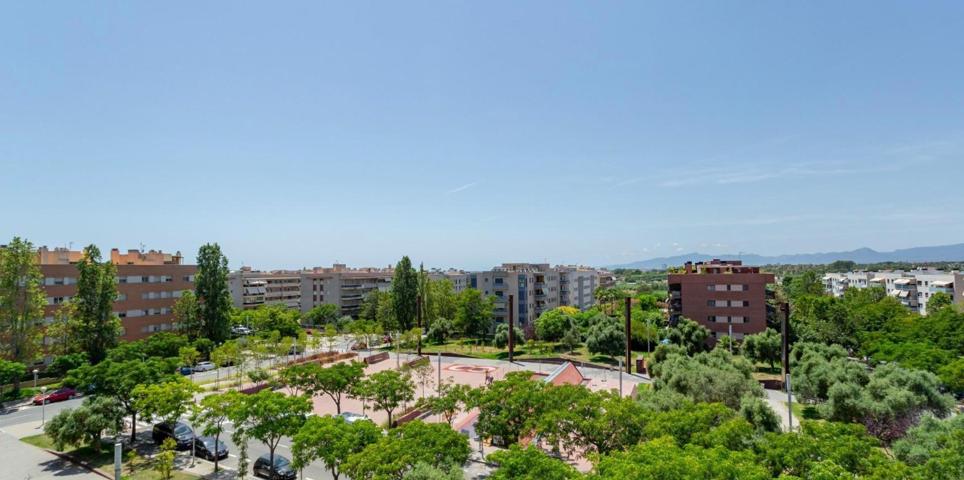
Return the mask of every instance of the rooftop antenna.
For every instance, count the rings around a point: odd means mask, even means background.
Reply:
[[[140,252],[143,253],[144,253],[145,249],[145,244],[142,242],[139,243],[140,248]]]

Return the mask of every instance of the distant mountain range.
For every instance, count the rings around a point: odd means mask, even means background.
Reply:
[[[688,261],[704,261],[716,258],[728,260],[742,260],[744,264],[751,265],[780,264],[827,264],[839,260],[849,260],[861,264],[887,262],[919,262],[964,261],[964,243],[950,245],[908,248],[885,252],[879,252],[866,247],[850,251],[766,256],[754,254],[711,254],[692,253],[668,257],[663,257],[610,266],[612,268],[661,269],[667,266],[679,266]]]

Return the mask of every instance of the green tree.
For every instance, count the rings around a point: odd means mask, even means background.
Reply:
[[[350,455],[342,470],[355,480],[375,480],[400,479],[418,464],[424,464],[436,467],[460,466],[468,459],[470,451],[468,441],[463,435],[442,424],[428,424],[415,420],[392,430],[359,452]]]
[[[192,422],[202,435],[214,437],[216,445],[220,440],[221,436],[226,430],[226,425],[230,419],[232,411],[244,403],[244,396],[237,392],[226,392],[228,393],[212,394],[204,397],[196,404],[192,404]],[[219,472],[219,460],[215,455],[214,462],[214,473]]]
[[[423,463],[417,463],[403,475],[402,480],[464,480],[464,475],[462,470],[459,466],[441,467],[437,467]]]
[[[753,362],[759,362],[768,363],[771,370],[775,370],[775,363],[780,360],[782,349],[782,340],[780,335],[775,330],[767,328],[765,332],[757,334],[746,336],[743,341],[742,348],[744,355]]]
[[[311,404],[307,397],[301,396],[289,396],[269,390],[263,390],[257,393],[246,397],[241,405],[237,406],[232,414],[235,418],[243,419],[242,429],[245,436],[259,440],[269,449],[269,464],[273,465],[275,452],[282,438],[296,435],[305,421],[305,417],[311,410]]]
[[[311,395],[326,395],[336,404],[336,412],[340,414],[343,395],[349,394],[364,377],[365,364],[361,362],[353,362],[349,363],[335,363],[329,367],[317,369],[312,377],[312,382],[310,388]]]
[[[171,480],[173,475],[175,460],[176,441],[172,438],[166,438],[162,443],[159,454],[158,452],[153,459],[154,468],[162,480]]]
[[[41,336],[40,322],[46,300],[42,286],[43,282],[33,245],[28,241],[15,237],[6,247],[0,249],[0,341],[0,354],[8,359],[23,363],[30,363],[36,358]],[[14,382],[14,390],[19,390],[19,377]]]
[[[544,312],[537,318],[535,324],[536,334],[541,340],[548,341],[559,341],[573,325],[574,321],[570,311],[575,309],[571,307],[558,307]]]
[[[745,396],[741,398],[739,412],[742,418],[748,422],[759,431],[768,432],[775,432],[781,430],[780,419],[767,402],[761,398],[750,396]]]
[[[412,266],[411,261],[407,256],[403,256],[396,266],[394,271],[391,289],[391,295],[393,310],[398,330],[408,330],[415,326],[418,290],[418,275]]]
[[[820,296],[824,294],[825,290],[823,282],[816,271],[809,270],[797,275],[789,276],[785,282],[787,286],[786,290],[788,295],[791,300],[795,300],[807,296]]]
[[[131,441],[136,440],[136,424],[137,416],[140,412],[135,389],[139,385],[148,385],[161,383],[178,378],[174,372],[176,366],[172,361],[156,358],[119,361],[108,359],[94,366],[84,366],[70,372],[64,382],[66,385],[82,387],[93,393],[110,397],[118,401],[127,415],[131,417]]]
[[[545,383],[530,380],[531,372],[509,372],[504,379],[493,382],[488,386],[473,391],[467,406],[479,408],[479,413],[475,431],[483,438],[491,439],[497,437],[506,445],[516,443],[520,437],[532,431],[545,406]]]
[[[104,434],[113,435],[120,432],[124,412],[117,400],[107,397],[88,397],[81,406],[74,409],[67,408],[61,411],[44,425],[44,432],[49,436],[57,450],[63,451],[69,446],[78,446],[87,445],[97,451],[101,450],[101,439]]]
[[[747,396],[762,397],[764,393],[758,382],[752,378],[752,367],[746,360],[735,358],[724,350],[714,350],[710,352],[703,352],[691,357],[679,354],[670,354],[665,360],[653,366],[654,386],[657,390],[668,389],[684,395],[697,402],[721,402],[734,409],[739,409],[742,397]]]
[[[937,292],[931,296],[927,303],[927,308],[928,312],[935,312],[940,310],[953,304],[953,298],[950,294],[943,292]]]
[[[499,465],[490,478],[494,480],[565,480],[581,478],[579,472],[569,465],[557,459],[550,457],[534,446],[524,448],[512,444],[508,449],[495,452],[488,456],[488,460]]]
[[[620,325],[618,321],[614,319],[608,319],[605,321],[600,321],[591,326],[588,331],[586,337],[586,345],[590,353],[605,355],[612,357],[618,357],[624,352],[626,339],[624,330]]]
[[[429,409],[432,413],[440,415],[450,426],[456,415],[465,407],[469,399],[472,388],[464,384],[448,383],[444,383],[439,387],[439,396],[429,397],[424,397],[419,400],[419,404],[424,407]]]
[[[484,339],[492,327],[493,319],[494,300],[490,297],[484,297],[478,289],[468,288],[458,294],[458,307],[454,321],[454,326],[457,332],[467,337]]]
[[[560,344],[564,346],[569,353],[574,352],[582,342],[581,335],[579,329],[576,325],[572,325],[566,332],[564,336],[560,340]]]
[[[365,320],[371,322],[378,322],[378,310],[380,302],[380,299],[385,293],[378,290],[372,290],[366,294],[361,304],[358,316],[359,320]]]
[[[438,317],[432,320],[427,331],[427,338],[431,341],[437,344],[443,343],[455,333],[454,324],[448,317]]]
[[[428,321],[429,331],[439,319],[454,319],[457,313],[458,305],[458,298],[455,292],[454,286],[450,280],[444,278],[437,280],[429,280],[426,287],[427,291],[426,306],[425,313]]]
[[[302,318],[305,325],[318,326],[334,322],[339,318],[339,310],[337,306],[333,304],[322,304],[314,307],[304,314]]]
[[[500,323],[496,327],[493,339],[493,345],[497,348],[502,349],[507,347],[509,339],[509,332],[508,325],[504,323]],[[515,336],[514,343],[516,346],[520,346],[525,343],[525,339],[519,327],[512,329]]]
[[[198,305],[198,315],[202,329],[202,336],[206,337],[219,344],[229,338],[231,304],[230,295],[227,285],[227,277],[229,272],[227,259],[222,253],[219,245],[215,243],[201,246],[197,256],[197,272],[195,276],[195,288]]]
[[[350,423],[340,417],[324,416],[322,417],[310,417],[292,439],[292,449],[294,465],[299,470],[316,460],[322,460],[326,467],[332,474],[334,480],[338,480],[341,474],[342,465],[347,461],[350,455],[360,452],[381,438],[381,431],[372,421],[358,421]]]
[[[760,480],[772,478],[765,469],[757,464],[754,454],[748,451],[734,451],[722,447],[706,448],[696,445],[678,446],[671,438],[661,437],[635,446],[625,451],[616,452],[601,458],[596,467],[595,473],[587,477],[596,480],[622,479],[633,478],[642,479],[657,478],[723,480],[729,479]]]
[[[77,285],[77,294],[72,301],[78,321],[77,336],[83,351],[87,353],[91,363],[96,364],[105,358],[108,350],[116,345],[121,328],[119,319],[115,316],[112,309],[117,296],[116,277],[116,267],[109,261],[101,262],[101,253],[95,245],[89,245],[84,250],[82,259],[77,265],[79,273]]]
[[[16,389],[20,380],[26,373],[26,366],[21,363],[17,362],[0,359],[0,398],[3,398],[3,387],[9,383],[14,383]]]
[[[684,317],[680,319],[674,327],[670,328],[667,334],[668,340],[672,343],[684,347],[690,355],[707,350],[707,340],[710,335],[710,331],[705,327],[694,321]]]
[[[183,347],[179,347],[178,356],[183,365],[187,366],[194,367],[200,357],[200,352],[193,346],[187,346]]]
[[[165,421],[173,423],[186,413],[194,401],[194,395],[200,392],[200,388],[191,382],[181,377],[159,383],[135,385],[132,393],[135,407],[142,416],[161,418]]]
[[[88,364],[86,353],[71,353],[55,357],[47,368],[47,373],[54,376],[59,377],[65,376],[68,371],[75,369]]]
[[[905,437],[894,442],[893,447],[894,455],[900,460],[910,465],[923,465],[933,458],[940,450],[958,447],[964,447],[964,416],[958,415],[942,420],[932,415],[924,415],[918,425],[909,429]],[[964,451],[959,451],[959,455],[964,455]],[[964,469],[964,463],[960,463],[960,467]]]
[[[191,339],[203,338],[203,326],[199,314],[199,308],[197,298],[193,291],[185,291],[176,301],[173,309],[173,313],[178,333],[186,336]]]
[[[374,373],[360,381],[358,390],[364,393],[366,399],[372,402],[376,409],[385,411],[388,417],[388,426],[393,426],[393,412],[404,403],[413,400],[415,387],[409,375],[395,370],[385,370]]]

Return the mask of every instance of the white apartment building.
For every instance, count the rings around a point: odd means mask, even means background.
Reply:
[[[299,309],[301,302],[301,280],[300,273],[296,271],[275,271],[267,272],[253,270],[249,267],[243,267],[239,270],[228,274],[228,285],[233,305],[238,308],[245,309],[257,308],[262,305],[281,304],[289,308]]]
[[[923,314],[927,314],[927,303],[934,294],[941,292],[951,295],[954,302],[964,304],[964,274],[956,271],[948,272],[930,268],[905,271],[898,270],[894,271],[831,273],[824,276],[825,288],[828,293],[839,297],[849,288],[866,288],[874,285],[883,288],[888,295],[896,298],[910,310]]]
[[[496,322],[508,322],[508,296],[513,295],[515,313],[514,318],[518,324],[524,326],[533,322],[545,311],[561,306],[568,305],[583,309],[591,307],[594,301],[593,293],[598,286],[598,275],[595,270],[584,267],[564,266],[552,267],[548,264],[506,263],[489,271],[470,273],[468,287],[477,289],[487,296],[494,296],[496,300],[494,315]]]

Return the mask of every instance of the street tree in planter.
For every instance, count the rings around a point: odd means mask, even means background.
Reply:
[[[373,374],[359,382],[360,390],[368,401],[371,401],[375,409],[385,411],[388,417],[388,427],[394,426],[393,415],[394,411],[407,402],[413,400],[415,387],[409,375],[395,370],[385,370]]]
[[[341,474],[342,466],[347,460],[350,455],[360,452],[367,446],[377,441],[382,435],[381,431],[372,421],[356,421],[350,423],[340,417],[327,416],[309,418],[292,439],[293,462],[296,469],[300,470],[315,460],[322,460],[326,467],[332,474],[334,480],[338,480]]]

